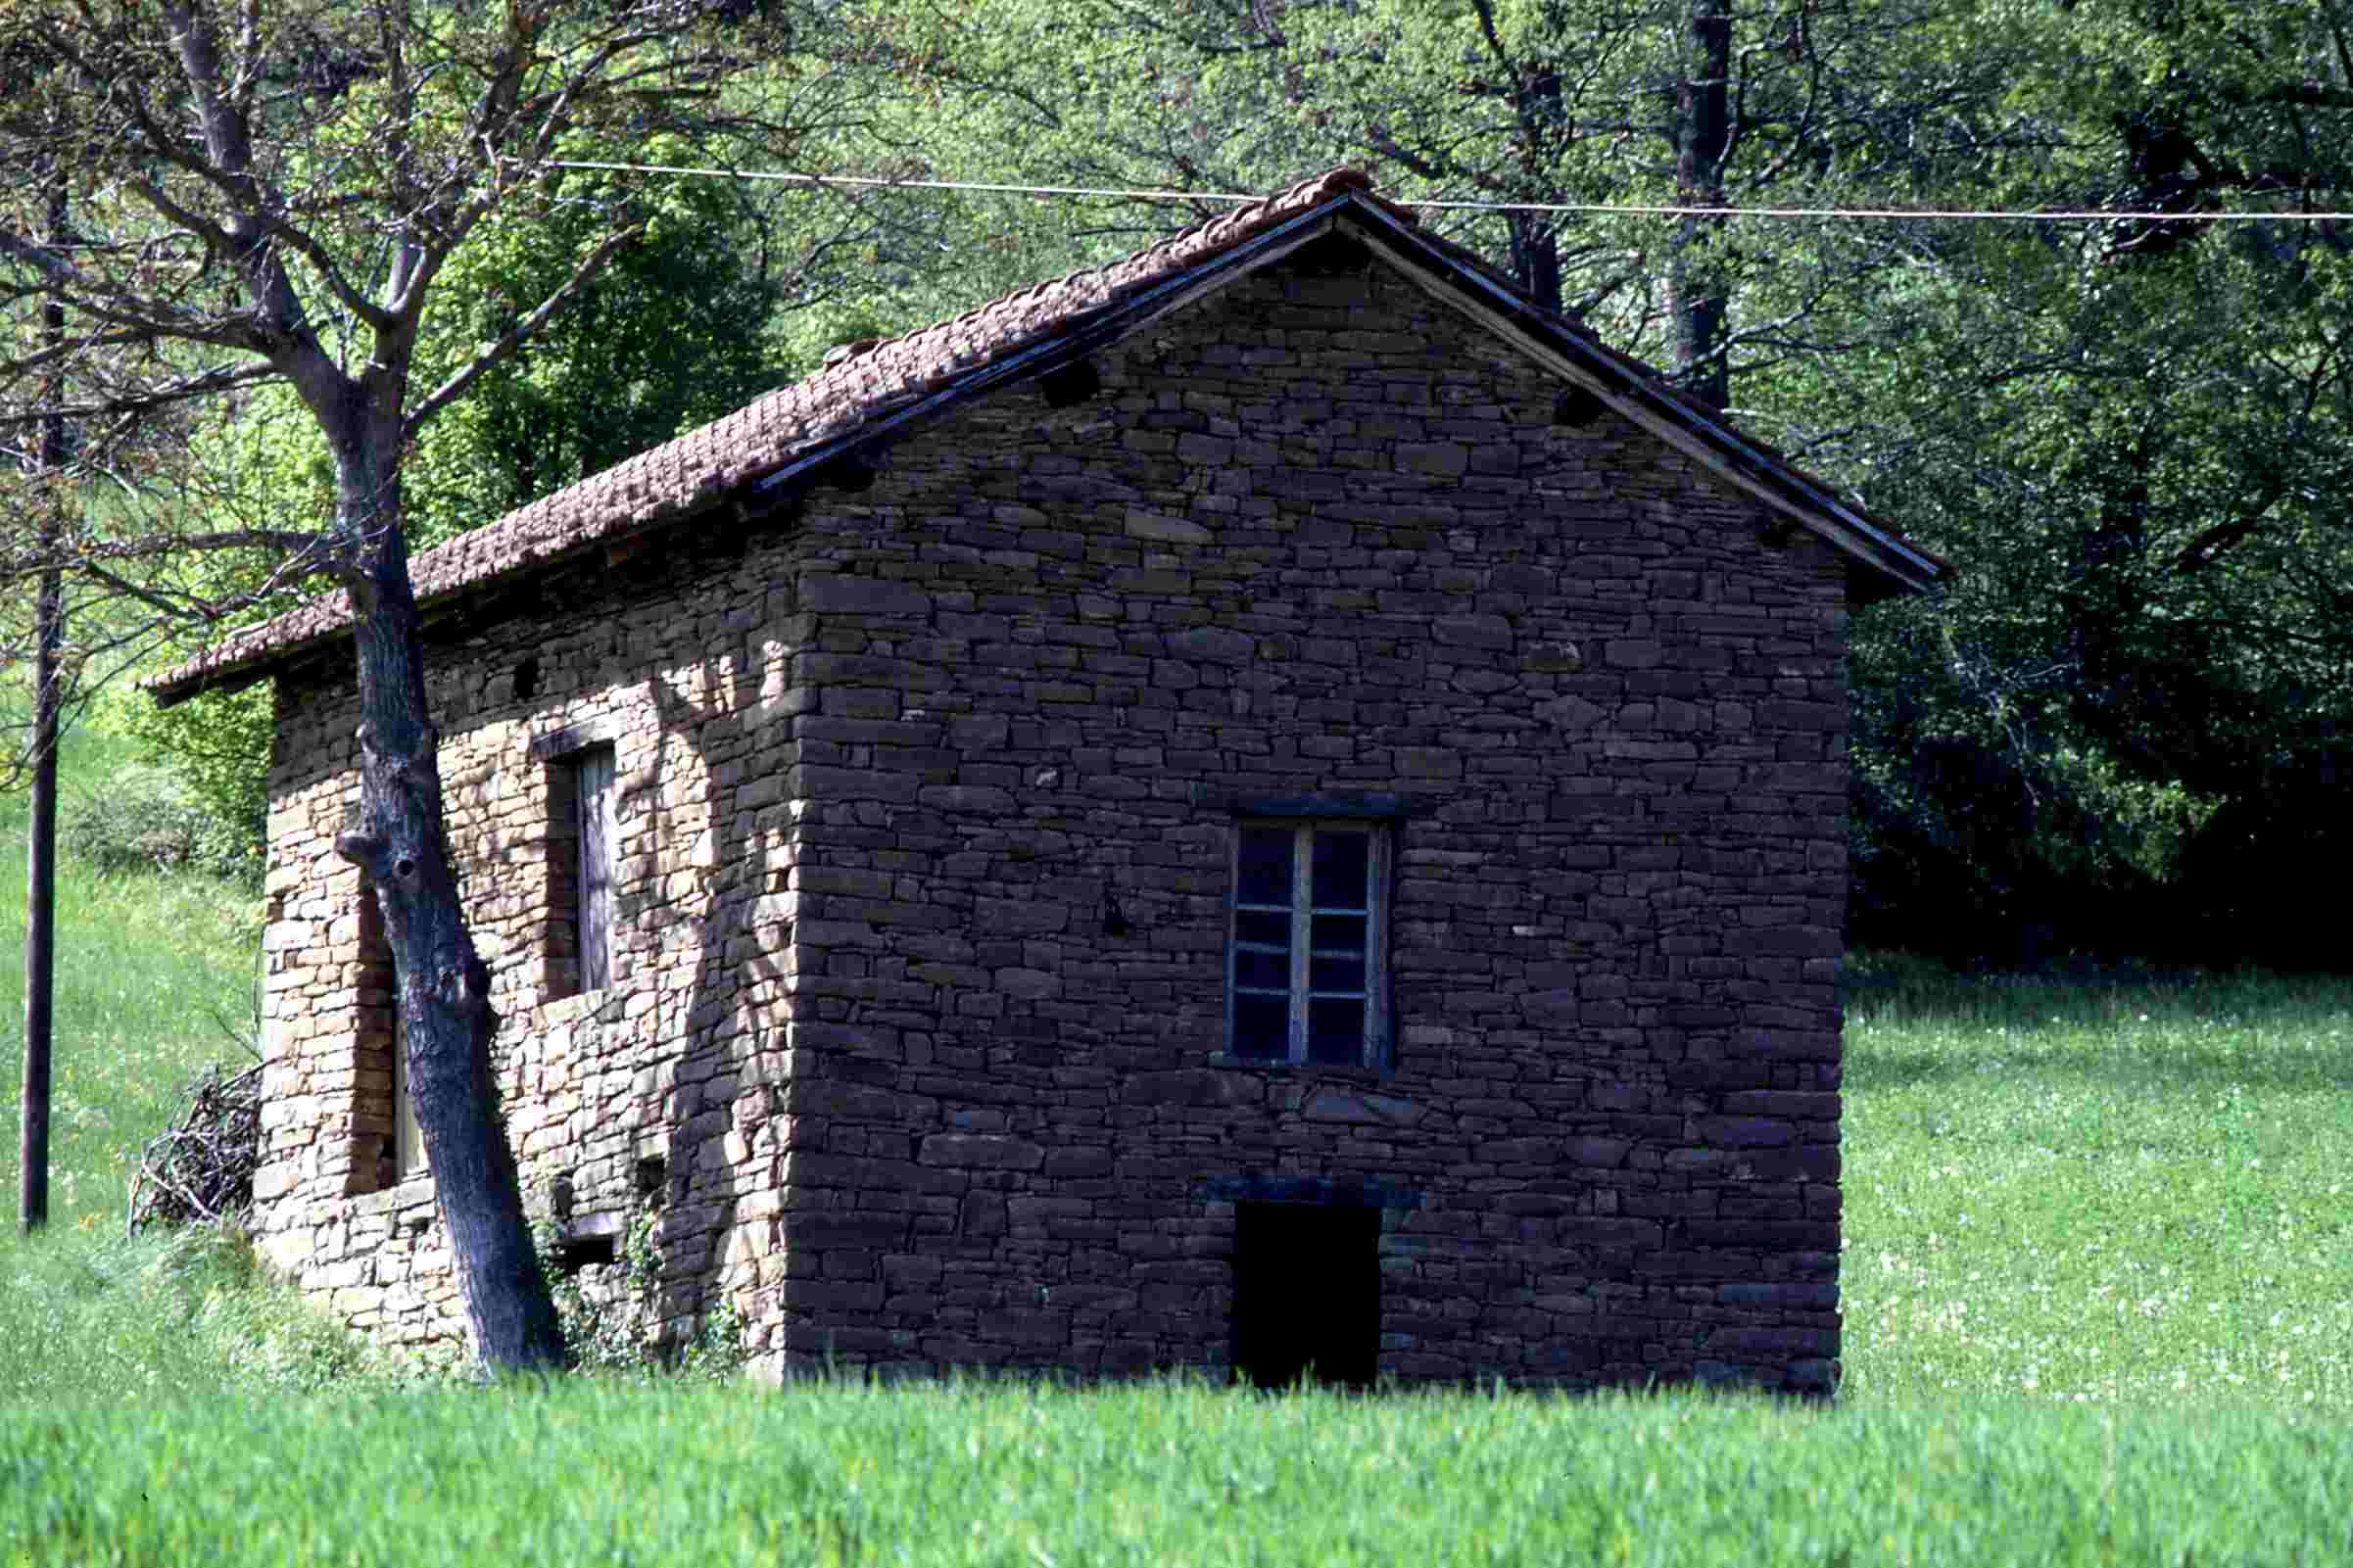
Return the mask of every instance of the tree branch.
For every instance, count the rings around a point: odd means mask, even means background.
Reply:
[[[88,275],[39,246],[0,229],[0,259],[17,261],[42,274],[47,281],[38,291],[60,299],[74,312],[137,335],[171,338],[217,348],[250,352],[264,352],[250,323],[231,319],[207,319],[182,310],[159,297],[138,295]],[[17,359],[0,359],[0,368],[14,368]]]
[[[642,223],[611,232],[577,265],[567,280],[492,345],[413,404],[403,425],[405,438],[411,440],[427,421],[466,391],[483,373],[510,357],[592,282],[612,255],[645,231]]]
[[[186,82],[195,101],[209,162],[235,193],[237,211],[226,226],[230,260],[242,273],[260,322],[271,340],[267,350],[313,407],[326,408],[342,376],[319,345],[297,289],[269,240],[284,239],[301,255],[309,238],[273,219],[268,199],[254,171],[251,125],[223,93],[218,49],[202,16],[188,4],[165,5],[160,9]],[[330,262],[322,280],[342,299],[349,289]]]
[[[258,361],[238,366],[216,366],[182,380],[125,395],[60,405],[55,411],[69,418],[115,418],[146,414],[164,407],[278,377],[276,368],[265,362]],[[48,416],[48,410],[20,414],[0,414],[0,428],[34,424]],[[14,360],[4,367],[13,371],[20,367]]]

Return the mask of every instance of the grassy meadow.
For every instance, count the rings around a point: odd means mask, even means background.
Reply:
[[[176,1106],[179,1085],[203,1063],[239,1059],[253,1035],[260,902],[251,889],[200,875],[107,871],[66,858],[58,875],[51,1202],[52,1222],[68,1226],[121,1220],[128,1180],[141,1143],[161,1128]],[[16,1159],[22,1052],[25,863],[24,792],[0,794],[0,1037],[8,1062],[0,1091],[9,1154],[0,1175],[0,1198],[12,1222],[19,1210],[20,1176]],[[126,741],[79,729],[69,736],[60,764],[68,810],[89,810],[89,794],[133,766]]]
[[[2353,980],[2095,973],[2063,978],[1963,977],[1895,960],[1858,963],[1848,1024],[1844,1285],[1846,1397],[1858,1405],[1962,1398],[2203,1408],[2238,1403],[2353,1417]]]
[[[14,1234],[20,975],[0,976],[9,1229],[0,1239],[0,1568],[20,1563],[2328,1563],[2353,1560],[2353,981],[2097,970],[2045,977],[1973,976],[1888,955],[1856,963],[1849,1022],[1845,1389],[1828,1408],[1684,1392],[1568,1399],[1473,1392],[1270,1398],[1179,1381],[1089,1390],[981,1381],[883,1389],[846,1380],[776,1390],[646,1379],[575,1379],[553,1389],[452,1386],[364,1348],[268,1283],[233,1235],[123,1236],[127,1175],[194,1070],[242,1053],[258,937],[251,890],[198,877],[69,869],[63,880],[52,1229],[28,1241]],[[21,944],[22,797],[0,800],[0,953]],[[127,760],[104,736],[80,736],[68,756],[72,778],[105,782]]]

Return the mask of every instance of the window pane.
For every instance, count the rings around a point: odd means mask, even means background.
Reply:
[[[1288,1001],[1286,996],[1237,994],[1234,999],[1234,1027],[1233,1050],[1237,1056],[1281,1060],[1288,1052]]]
[[[1316,915],[1313,920],[1311,951],[1315,953],[1338,956],[1361,955],[1366,951],[1367,917]]]
[[[1365,989],[1365,965],[1362,957],[1319,957],[1311,958],[1311,988],[1316,991],[1361,991]]]
[[[1273,952],[1252,949],[1238,949],[1235,954],[1234,982],[1238,987],[1287,992],[1290,982],[1290,958],[1287,952]]]
[[[1236,914],[1235,934],[1236,941],[1288,949],[1290,943],[1291,918],[1288,913],[1240,911]]]
[[[1363,909],[1369,907],[1366,898],[1369,878],[1370,836],[1368,832],[1321,830],[1316,833],[1312,853],[1314,904],[1319,908]]]
[[[1293,830],[1283,829],[1245,828],[1241,830],[1237,875],[1237,902],[1245,904],[1289,905],[1292,895]]]
[[[1362,1061],[1366,1003],[1360,999],[1316,998],[1309,1003],[1309,1060],[1316,1063],[1350,1064]]]

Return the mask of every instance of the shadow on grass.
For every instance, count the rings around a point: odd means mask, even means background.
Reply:
[[[2138,1052],[2093,1048],[2034,1051],[2003,1058],[2004,1069],[2035,1076],[2097,1080],[2171,1092],[2226,1088],[2290,1092],[2353,1091],[2353,1038],[2327,1055],[2302,1053],[2284,1058],[2244,1051],[2188,1051],[2161,1048]],[[1988,1069],[1951,1052],[1876,1052],[1865,1055],[1849,1054],[1846,1077],[1849,1090],[1898,1090],[1930,1084],[1978,1080]]]
[[[1961,972],[1908,954],[1861,953],[1846,967],[1849,1086],[1901,1088],[2008,1070],[2179,1088],[2231,1086],[2284,1090],[2353,1089],[2353,976],[2274,975],[2253,970],[2216,972],[2163,968],[2127,962],[2074,961],[2030,973]]]

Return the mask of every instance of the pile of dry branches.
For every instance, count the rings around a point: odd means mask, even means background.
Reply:
[[[150,1223],[174,1225],[216,1220],[250,1208],[259,1154],[262,1066],[258,1063],[230,1076],[216,1064],[188,1087],[189,1107],[180,1120],[147,1145],[130,1193],[128,1222],[134,1232]]]

